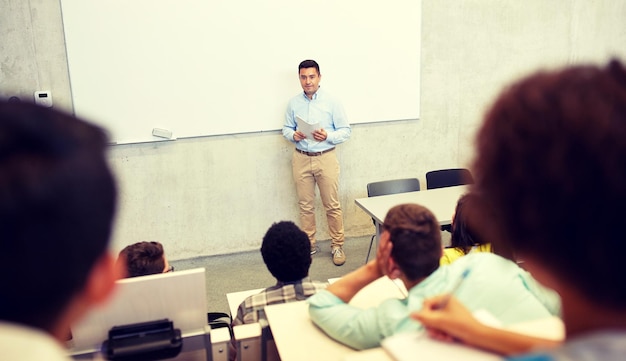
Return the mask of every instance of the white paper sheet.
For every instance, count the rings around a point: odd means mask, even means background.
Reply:
[[[320,125],[319,122],[312,124],[309,123],[300,117],[296,115],[297,126],[297,130],[305,134],[306,138],[312,141],[316,141],[315,140],[313,136],[313,131],[316,130],[320,129]]]
[[[425,361],[456,361],[460,360],[467,361],[493,361],[504,360],[498,355],[457,343],[443,342],[432,339],[421,331],[417,332],[403,333],[389,337],[382,341],[382,347],[397,361],[412,361],[416,360]]]

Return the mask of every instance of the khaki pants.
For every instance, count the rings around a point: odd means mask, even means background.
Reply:
[[[340,168],[335,150],[317,156],[310,156],[294,151],[292,162],[293,175],[299,200],[300,218],[300,227],[307,234],[312,246],[316,241],[315,237],[316,231],[315,206],[315,185],[317,185],[326,214],[331,240],[331,247],[344,245],[344,230],[342,212],[338,196],[338,188]]]

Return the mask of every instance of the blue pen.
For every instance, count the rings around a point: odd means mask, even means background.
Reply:
[[[467,277],[470,271],[469,267],[465,270],[464,270],[461,276],[457,282],[448,294],[443,299],[439,304],[435,305],[434,309],[442,309],[446,307],[454,293],[458,290],[462,283]]]

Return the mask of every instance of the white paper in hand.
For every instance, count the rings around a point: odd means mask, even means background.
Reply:
[[[316,130],[320,129],[320,127],[319,122],[312,124],[309,123],[300,117],[296,115],[297,126],[296,130],[297,130],[305,134],[306,138],[307,139],[311,141],[315,141],[314,137],[313,136],[313,131]]]

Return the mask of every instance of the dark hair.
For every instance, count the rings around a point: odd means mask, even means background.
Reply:
[[[14,103],[0,102],[0,264],[3,268],[0,277],[3,292],[0,298],[0,319],[28,325],[51,331],[70,299],[85,286],[86,280],[96,262],[107,251],[116,201],[116,190],[114,180],[105,158],[107,138],[101,129],[60,111],[27,103]]]
[[[162,244],[153,241],[151,242],[139,242],[125,247],[119,254],[118,259],[122,259],[125,260],[128,277],[135,277],[163,273],[165,266],[164,250]]]
[[[290,282],[299,280],[307,276],[311,262],[310,249],[310,242],[307,235],[291,221],[281,221],[272,225],[266,233],[263,239],[261,250],[263,259],[270,273],[278,280],[282,282]]]
[[[305,60],[301,62],[298,67],[298,71],[299,73],[301,69],[311,68],[315,68],[319,76],[320,72],[319,66],[317,62],[313,60]]]
[[[428,276],[439,267],[442,249],[440,225],[431,211],[424,207],[416,204],[403,204],[394,207],[389,210],[385,218],[383,228],[390,233],[390,240],[393,245],[391,256],[408,279],[415,281]]]
[[[487,114],[485,121],[477,136],[477,155],[474,168],[477,180],[475,186],[484,200],[484,208],[493,210],[494,224],[502,225],[496,231],[510,243],[516,253],[523,257],[531,257],[562,280],[593,301],[603,305],[622,309],[626,307],[626,286],[623,267],[616,259],[626,240],[626,236],[619,232],[619,227],[626,218],[626,96],[626,71],[618,61],[613,61],[605,68],[590,66],[572,66],[560,70],[538,72],[518,82],[503,92]]]
[[[465,254],[469,253],[473,246],[478,245],[482,245],[488,243],[483,240],[478,233],[472,231],[469,218],[470,218],[471,213],[476,212],[475,203],[476,194],[468,193],[458,199],[455,211],[454,220],[452,226],[450,246],[459,249]]]

